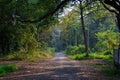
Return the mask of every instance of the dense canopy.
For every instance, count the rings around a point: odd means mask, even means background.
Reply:
[[[113,48],[118,48],[119,43],[118,38],[118,32],[117,34],[118,28],[120,33],[120,0],[0,0],[0,54],[3,55],[14,54],[16,53],[21,55],[22,54],[27,54],[38,55],[45,51],[47,49],[51,51],[54,47],[56,51],[63,50],[70,46],[78,46],[83,48],[84,43],[85,45],[85,49],[87,53],[91,51],[100,51],[108,49],[109,50],[113,50]],[[58,35],[57,37],[54,35]],[[115,23],[116,21],[117,25]],[[98,48],[101,47],[101,49]]]

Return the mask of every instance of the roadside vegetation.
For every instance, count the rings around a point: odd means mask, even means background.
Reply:
[[[112,77],[116,78],[120,78],[120,69],[115,67],[115,66],[112,65],[114,64],[106,62],[106,64],[98,64],[92,65],[96,68],[102,69],[101,70],[101,72],[106,76],[111,77],[114,78]],[[107,65],[107,63],[108,63],[108,64]]]
[[[9,65],[0,65],[0,77],[3,76],[7,75],[8,74],[11,72],[17,71],[19,69],[17,65],[13,64]]]
[[[54,48],[47,48],[46,51],[36,51],[38,50],[34,51],[29,52],[31,53],[25,53],[27,52],[23,51],[22,50],[14,53],[9,53],[11,54],[5,55],[0,57],[0,60],[18,60],[31,61],[29,62],[34,61],[36,61],[42,59],[49,58],[53,57],[54,53]]]
[[[120,78],[120,69],[115,67],[116,66],[112,66],[114,65],[113,58],[113,51],[105,50],[107,51],[97,52],[91,52],[90,51],[89,56],[86,56],[85,52],[84,54],[84,47],[82,46],[83,47],[79,46],[78,47],[76,46],[70,46],[66,49],[65,53],[70,59],[77,60],[93,60],[94,58],[94,60],[98,59],[102,61],[104,63],[98,64],[93,64],[92,66],[101,70],[101,71],[104,75],[109,77]]]
[[[66,55],[67,55],[72,59],[78,60],[93,59],[101,59],[112,62],[113,60],[113,51],[115,48],[118,52],[119,51],[120,37],[120,8],[119,10],[120,5],[120,1],[118,0],[43,0],[45,1],[39,0],[0,0],[0,54],[0,61],[5,60],[17,60],[34,61],[45,58],[49,58],[53,56],[55,51],[64,51],[65,49]],[[85,56],[88,55],[90,56]]]

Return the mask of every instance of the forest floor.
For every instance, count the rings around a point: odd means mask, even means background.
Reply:
[[[78,61],[74,60],[70,60],[69,58],[64,56],[65,55],[61,53],[57,53],[56,52],[55,57],[54,57],[50,59],[41,60],[34,62],[17,61],[4,61],[0,62],[0,66],[2,64],[15,64],[19,66],[21,68],[18,71],[11,73],[8,75],[0,78],[0,80],[120,80],[120,79],[116,79],[111,77],[108,77],[103,74],[102,73],[100,69],[94,67],[93,65],[98,64],[103,64],[105,63],[101,60],[82,60]]]

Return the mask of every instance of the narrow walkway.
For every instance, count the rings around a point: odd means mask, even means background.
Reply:
[[[114,80],[116,79],[108,78],[106,77],[102,74],[101,73],[99,69],[95,69],[92,65],[95,63],[99,63],[99,61],[93,60],[85,60],[77,61],[68,59],[70,58],[65,57],[65,55],[61,53],[56,53],[54,58],[46,60],[41,60],[37,62],[27,63],[28,62],[22,63],[24,62],[15,63],[21,67],[21,69],[19,71],[12,73],[7,76],[0,78],[0,80]],[[116,80],[119,80],[117,78]]]

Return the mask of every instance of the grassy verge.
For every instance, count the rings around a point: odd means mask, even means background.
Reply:
[[[94,53],[93,53],[89,54],[88,58],[86,55],[87,54],[80,54],[68,55],[69,58],[76,60],[80,60],[93,59],[101,59],[110,60],[114,57],[110,54],[111,55],[105,55],[101,53],[102,54],[98,53],[100,54]]]
[[[17,71],[18,69],[18,67],[17,66],[13,64],[14,65],[0,65],[0,77],[8,74],[11,72]]]
[[[32,62],[37,60],[45,58],[49,58],[52,57],[52,53],[44,52],[39,52],[41,53],[35,52],[33,53],[25,54],[23,53],[19,54],[21,53],[11,54],[10,54],[4,57],[3,60],[19,60],[32,61]]]
[[[120,78],[120,69],[119,69],[115,67],[114,68],[113,59],[113,55],[111,54],[107,54],[107,55],[103,53],[93,53],[89,54],[89,58],[88,56],[87,58],[85,54],[79,54],[69,55],[68,54],[69,58],[76,60],[81,60],[94,59],[99,59],[103,60],[104,63],[102,64],[94,64],[93,66],[96,68],[100,69],[103,74],[109,77],[116,78]]]
[[[117,68],[112,65],[106,65],[108,64],[104,65],[99,65],[95,64],[94,67],[101,69],[101,72],[107,76],[109,77],[116,78],[120,78],[120,69]]]
[[[26,52],[21,50],[21,51],[16,52],[8,54],[9,55],[2,56],[1,55],[0,60],[23,60],[32,62],[35,61],[40,60],[38,59],[51,58],[54,54],[52,53],[55,53],[51,50],[41,51],[34,51]]]

